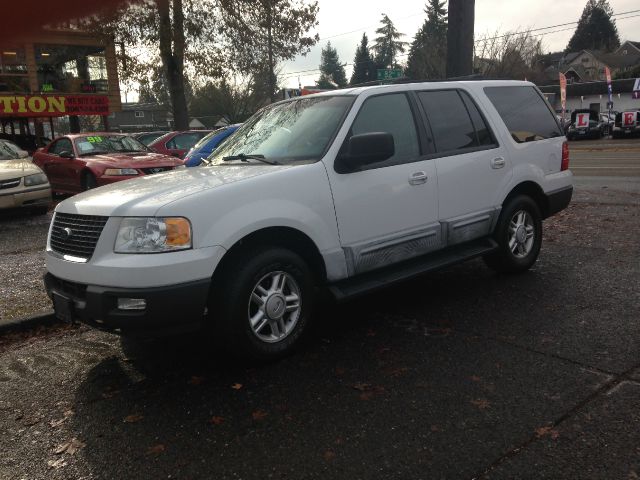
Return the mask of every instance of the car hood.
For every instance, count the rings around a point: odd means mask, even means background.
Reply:
[[[152,216],[164,205],[191,195],[249,179],[261,175],[273,174],[293,167],[289,165],[230,165],[225,165],[174,170],[169,172],[145,176],[104,186],[73,196],[59,204],[55,211],[67,213],[110,216]]]
[[[22,176],[40,173],[43,171],[29,160],[25,159],[16,159],[14,160],[0,160],[0,179],[4,179],[20,177]]]
[[[151,152],[141,152],[139,153],[117,153],[99,154],[80,157],[83,161],[90,163],[97,162],[111,166],[116,166],[122,168],[141,168],[157,166],[175,166],[183,164],[182,160],[172,156]]]

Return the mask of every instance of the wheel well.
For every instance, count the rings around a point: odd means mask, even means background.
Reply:
[[[505,199],[502,205],[504,206],[510,199],[518,195],[526,195],[532,198],[536,203],[541,213],[543,218],[547,218],[549,210],[548,200],[541,187],[536,182],[528,181],[519,184],[511,190]]]
[[[86,180],[87,176],[91,176],[95,177],[95,175],[90,169],[86,168],[81,171],[81,180],[83,187]]]
[[[223,276],[225,270],[243,251],[260,246],[274,246],[287,248],[296,253],[306,262],[313,273],[318,283],[322,283],[326,278],[326,270],[323,258],[314,242],[305,234],[300,231],[290,227],[269,227],[251,233],[235,243],[224,255],[213,276],[214,285],[219,276]]]

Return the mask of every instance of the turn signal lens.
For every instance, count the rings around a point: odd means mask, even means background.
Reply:
[[[562,145],[562,154],[561,167],[561,171],[566,171],[569,167],[569,149],[568,142],[564,141]]]
[[[188,220],[180,217],[174,218],[165,218],[166,228],[166,245],[172,247],[180,247],[191,246],[191,228]]]

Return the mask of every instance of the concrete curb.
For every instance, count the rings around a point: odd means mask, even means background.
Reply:
[[[21,317],[7,321],[0,321],[0,335],[11,332],[23,331],[35,328],[39,326],[49,326],[61,322],[54,314],[53,310],[49,310],[33,315]]]

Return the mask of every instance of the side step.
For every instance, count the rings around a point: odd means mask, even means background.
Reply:
[[[365,294],[417,276],[449,266],[489,253],[497,248],[498,244],[492,238],[484,238],[441,250],[385,268],[365,273],[331,284],[328,288],[337,301],[341,301]]]

